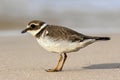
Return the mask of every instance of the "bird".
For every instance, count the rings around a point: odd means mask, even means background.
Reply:
[[[27,28],[23,29],[21,33],[25,33],[27,32],[34,36],[39,44],[40,45],[45,49],[50,52],[52,53],[56,53],[60,55],[60,56],[57,66],[53,69],[48,69],[44,71],[51,72],[55,72],[62,71],[64,64],[67,58],[67,54],[72,52],[76,52],[85,47],[95,42],[100,41],[105,41],[110,40],[110,37],[105,37],[91,36],[85,35],[74,30],[63,26],[47,24],[46,22],[39,20],[33,20],[31,21],[27,24]]]

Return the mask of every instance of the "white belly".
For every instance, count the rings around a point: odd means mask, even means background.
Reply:
[[[67,41],[63,40],[65,41],[61,40],[55,41],[52,39],[48,37],[42,37],[39,39],[37,39],[38,42],[42,47],[51,52],[60,53],[67,53],[79,50],[79,49],[84,47],[87,45],[83,45],[86,43],[78,42],[72,42],[65,40]]]

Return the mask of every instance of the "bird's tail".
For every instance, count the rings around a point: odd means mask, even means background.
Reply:
[[[110,40],[110,37],[95,37],[96,40]]]
[[[110,40],[110,37],[92,37],[90,36],[87,38],[92,39],[99,40],[103,41]]]

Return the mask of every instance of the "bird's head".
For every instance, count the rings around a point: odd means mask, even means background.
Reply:
[[[46,22],[44,22],[39,20],[34,20],[30,22],[27,24],[26,30],[25,28],[21,33],[26,33],[27,32],[33,35],[34,36],[40,31],[42,31],[40,30],[46,26],[48,25],[44,23]]]

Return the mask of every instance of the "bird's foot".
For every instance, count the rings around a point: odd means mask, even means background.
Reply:
[[[58,72],[62,70],[52,69],[48,69],[44,71],[51,72]]]

